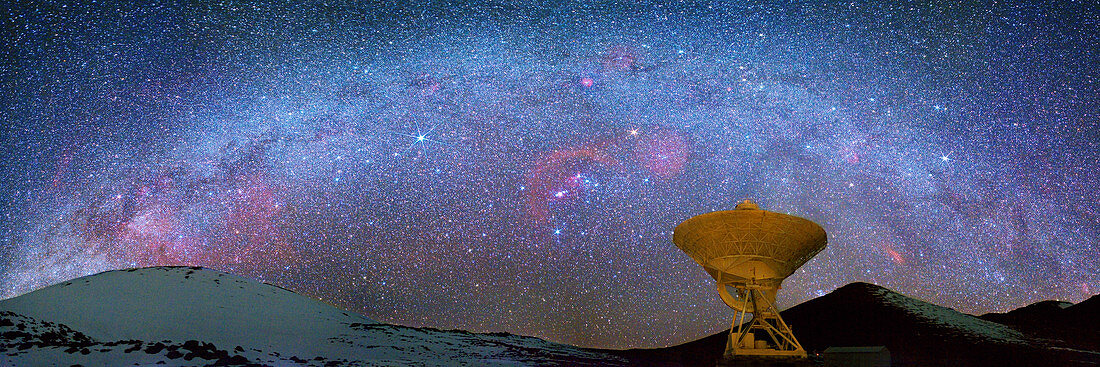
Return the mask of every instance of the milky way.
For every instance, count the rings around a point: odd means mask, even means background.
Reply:
[[[733,313],[720,302],[708,275],[670,242],[672,228],[684,219],[753,198],[763,207],[820,222],[829,234],[829,247],[786,282],[779,303],[788,307],[854,281],[868,281],[966,312],[1002,311],[1044,299],[1079,301],[1100,292],[1100,125],[1099,121],[1100,11],[1083,5],[947,7],[925,5],[751,6],[713,2],[638,5],[547,2],[542,4],[513,2],[338,5],[277,5],[237,2],[193,8],[32,5],[3,5],[0,203],[0,293],[7,298],[67,279],[117,268],[179,264],[207,266],[265,280],[392,324],[520,333],[588,347],[654,347],[680,343],[726,328]]]

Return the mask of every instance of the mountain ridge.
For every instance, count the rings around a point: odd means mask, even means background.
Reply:
[[[784,319],[791,327],[797,339],[812,356],[831,346],[861,346],[884,345],[891,351],[894,366],[1028,366],[1038,365],[1087,366],[1100,365],[1100,350],[1059,340],[984,319],[903,295],[884,287],[864,282],[853,282],[825,295],[802,303],[780,312]],[[724,331],[673,347],[650,349],[636,349],[613,353],[632,360],[647,361],[638,365],[651,366],[712,366],[721,355],[729,332]]]
[[[723,352],[728,331],[667,348],[616,350],[584,348],[506,333],[479,333],[384,324],[280,287],[201,267],[152,267],[109,271],[64,282],[0,302],[0,364],[35,365],[42,361],[64,361],[68,364],[96,365],[125,363],[180,365],[283,365],[316,366],[419,365],[712,366]],[[814,361],[821,362],[819,352],[830,346],[886,345],[891,351],[895,366],[995,366],[1037,365],[1100,366],[1100,348],[1089,343],[1090,328],[1100,312],[1100,295],[1074,305],[1044,301],[1001,314],[970,315],[907,296],[875,284],[855,282],[781,312]],[[1071,320],[1081,325],[1064,328],[1035,327],[1050,324],[1052,320]]]

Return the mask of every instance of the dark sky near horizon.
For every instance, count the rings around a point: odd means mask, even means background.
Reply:
[[[200,265],[261,279],[388,323],[481,331],[505,331],[590,347],[657,347],[685,342],[728,327],[732,312],[716,297],[710,277],[670,242],[672,228],[684,219],[753,197],[763,208],[813,219],[829,232],[830,246],[786,281],[779,303],[788,307],[854,281],[867,281],[965,312],[1002,311],[1049,298],[1077,302],[1100,292],[1100,92],[1100,11],[1088,2],[981,6],[942,4],[747,5],[740,2],[613,3],[484,1],[474,3],[429,1],[416,6],[377,2],[294,5],[234,1],[194,7],[0,4],[0,107],[0,296],[10,297],[64,280],[111,269],[159,265]]]

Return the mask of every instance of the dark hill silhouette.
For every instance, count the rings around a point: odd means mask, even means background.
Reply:
[[[1100,294],[1077,304],[1058,301],[1042,301],[1004,313],[989,313],[978,316],[983,319],[1011,326],[1040,338],[1056,340],[1058,344],[1077,349],[1100,350]]]
[[[880,286],[866,283],[852,283],[821,297],[808,301],[782,312],[783,318],[791,325],[797,338],[810,353],[817,353],[830,346],[858,346],[885,345],[891,352],[894,366],[1079,366],[1100,365],[1100,353],[1086,351],[1060,341],[1033,336],[1026,331],[905,296]],[[639,349],[617,352],[622,356],[637,361],[639,365],[658,366],[713,366],[723,351],[728,332],[724,332],[674,347],[655,349]],[[1084,317],[1096,317],[1095,300],[1075,311]]]
[[[1077,326],[1094,329],[1094,331],[1100,330],[1100,295],[1094,295],[1088,299],[1065,309],[1066,314],[1077,323]],[[1100,336],[1100,331],[1098,331],[1095,336]]]
[[[1072,303],[1059,301],[1048,300],[1034,303],[1005,313],[989,313],[978,316],[985,320],[997,322],[1003,324],[1013,324],[1035,319],[1060,318],[1066,308],[1074,305]]]

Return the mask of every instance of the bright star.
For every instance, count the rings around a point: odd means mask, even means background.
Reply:
[[[426,148],[428,143],[439,143],[441,142],[430,138],[432,132],[435,130],[436,126],[433,126],[425,131],[422,128],[418,123],[414,123],[414,130],[412,133],[398,132],[392,132],[393,134],[401,136],[408,137],[413,139],[412,143],[405,149],[405,153],[413,149],[419,144],[424,144]]]

